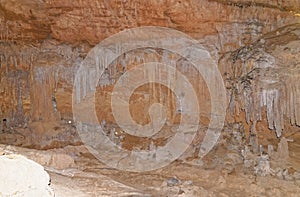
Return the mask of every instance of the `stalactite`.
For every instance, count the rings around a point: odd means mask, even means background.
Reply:
[[[267,53],[260,48],[253,47],[244,47],[237,51],[231,56],[233,63],[233,78],[236,82],[233,86],[231,94],[233,98],[230,99],[233,101],[238,100],[240,102],[230,105],[231,109],[238,105],[238,109],[244,109],[246,113],[246,118],[247,122],[252,122],[253,124],[257,121],[262,120],[262,108],[265,107],[268,124],[268,128],[276,131],[277,136],[280,137],[284,128],[284,118],[287,117],[293,125],[294,124],[299,125],[300,93],[300,83],[299,78],[300,66],[294,65],[284,67],[277,65],[275,57]]]

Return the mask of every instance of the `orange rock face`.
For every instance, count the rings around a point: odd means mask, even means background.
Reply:
[[[89,0],[85,1],[33,0],[2,0],[0,6],[0,128],[2,133],[12,132],[21,139],[26,138],[26,140],[15,140],[7,136],[0,137],[1,141],[42,148],[54,146],[54,147],[79,143],[73,128],[72,96],[74,79],[77,69],[90,50],[97,44],[107,38],[123,30],[145,26],[158,26],[171,28],[181,31],[199,41],[210,53],[212,57],[218,65],[228,91],[228,99],[233,98],[231,90],[238,83],[237,78],[243,75],[245,70],[250,71],[256,67],[251,55],[245,61],[239,50],[250,46],[251,50],[259,49],[275,58],[275,62],[281,69],[270,73],[277,75],[283,75],[286,66],[290,72],[299,70],[299,56],[296,55],[299,50],[299,25],[287,26],[299,22],[299,14],[300,6],[299,1],[260,1],[234,0],[230,1],[216,0],[206,0],[128,1],[124,0],[110,1]],[[143,124],[149,123],[150,118],[147,113],[150,105],[158,101],[167,105],[167,116],[172,123],[178,123],[179,118],[176,114],[176,97],[165,88],[156,84],[148,84],[137,88],[131,98],[130,111],[134,120],[138,123]],[[200,122],[207,126],[209,122],[210,106],[209,92],[203,78],[191,68],[179,62],[179,69],[191,82],[197,94],[201,113]],[[111,109],[110,97],[115,83],[111,83],[107,86],[97,87],[97,93],[96,108],[99,122],[104,120],[112,125],[116,125]],[[235,99],[240,105],[231,104],[239,110],[232,110],[233,116],[227,116],[227,122],[242,121],[250,133],[251,122],[258,121],[255,114],[255,110],[246,111],[246,117],[239,117],[239,111],[247,109],[240,97]],[[282,111],[282,115],[277,115],[282,123],[292,118],[294,126],[299,125],[299,113],[292,114],[289,107],[288,111]],[[116,80],[122,75],[117,64],[108,69],[110,77]],[[126,56],[142,56],[140,51],[134,51]],[[133,57],[128,64],[127,69],[133,68],[135,65]],[[132,144],[125,140],[124,145],[129,149],[133,148]],[[145,60],[160,59],[154,56]],[[276,126],[264,125],[276,130]],[[39,123],[48,123],[43,128]],[[283,102],[285,107],[291,103]],[[292,87],[299,91],[299,86]],[[126,140],[133,136],[125,136]],[[264,46],[258,46],[262,41]],[[295,101],[295,107],[300,105]],[[157,139],[157,144],[163,143]],[[269,120],[275,124],[276,120]],[[264,128],[259,124],[258,128]],[[254,93],[247,96],[252,97]]]

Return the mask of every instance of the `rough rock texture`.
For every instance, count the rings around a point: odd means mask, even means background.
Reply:
[[[3,133],[0,138],[2,142],[38,148],[60,147],[69,144],[80,144],[72,120],[72,89],[76,70],[91,48],[104,39],[124,29],[143,26],[162,26],[177,29],[195,38],[209,50],[214,60],[219,63],[219,67],[226,83],[228,82],[228,99],[234,102],[229,103],[233,118],[227,116],[228,122],[243,122],[246,132],[259,133],[257,127],[275,129],[279,137],[289,119],[293,125],[299,125],[299,90],[297,82],[299,62],[299,23],[299,1],[249,1],[245,0],[223,1],[219,0],[161,1],[76,1],[0,0],[0,6],[0,49],[0,128]],[[142,124],[149,122],[149,116],[140,110],[141,106],[146,106],[162,97],[158,92],[171,98],[161,101],[168,103],[171,117],[175,108],[173,96],[162,88],[150,85],[140,88],[132,98],[133,102],[132,110],[133,118]],[[132,149],[134,145],[144,147],[151,143],[145,139],[140,140],[125,134],[115,126],[110,109],[110,95],[112,86],[99,87],[98,119],[111,123],[108,127],[116,129],[115,134],[123,139],[123,148]],[[194,75],[193,70],[186,69],[187,78],[192,78],[195,84],[203,84],[197,92],[203,114],[200,121],[206,126],[209,122],[209,93],[202,78]],[[266,107],[267,121],[262,124],[264,111],[260,107]],[[141,95],[157,95],[141,101]],[[115,74],[116,69],[112,67],[109,75]],[[129,56],[139,55],[140,51],[135,51]],[[298,126],[293,126],[291,130],[297,130]],[[178,62],[185,69],[186,64]],[[260,143],[254,138],[252,143]],[[267,76],[258,74],[258,70]],[[232,110],[234,106],[239,110]],[[236,97],[232,94],[238,92]]]
[[[76,153],[74,150],[73,155],[73,157],[68,154],[66,154],[64,150],[58,149],[54,149],[46,151],[45,150],[37,151],[33,149],[29,149],[16,147],[12,146],[0,146],[0,154],[6,154],[19,153],[36,162],[45,167],[49,168],[58,169],[58,170],[63,169],[71,168],[75,165],[74,160],[75,155],[76,157]],[[66,151],[67,150],[71,147],[65,147]]]
[[[107,167],[92,156],[84,146],[70,146],[60,149],[46,150],[44,151],[19,147],[0,145],[0,153],[30,155],[38,159],[47,157],[56,153],[67,155],[75,160],[75,166],[65,166],[61,170],[54,165],[45,167],[51,178],[51,188],[53,188],[56,196],[70,197],[73,196],[88,197],[93,196],[144,196],[174,196],[178,197],[219,196],[290,196],[294,197],[299,196],[300,188],[300,179],[299,172],[291,172],[286,170],[278,171],[275,178],[269,175],[263,176],[254,175],[246,171],[240,171],[241,166],[235,165],[234,171],[227,168],[221,171],[211,164],[222,161],[221,156],[231,155],[231,158],[237,158],[237,154],[236,150],[240,148],[240,134],[238,125],[232,125],[233,132],[224,133],[223,144],[220,145],[215,152],[208,156],[211,161],[204,161],[204,165],[202,167],[179,162],[175,162],[165,168],[159,169],[154,171],[137,173],[121,171]],[[274,158],[283,154],[286,150],[286,138],[281,143],[279,150],[273,152]],[[267,160],[259,159],[256,169],[267,166],[262,164]],[[231,145],[229,149],[223,147],[226,143]],[[271,166],[273,169],[275,160],[271,160]],[[261,170],[266,168],[261,168],[256,172],[263,172]],[[247,155],[248,159],[254,155]],[[205,164],[211,162],[210,166]],[[276,164],[284,165],[280,162]]]
[[[226,1],[208,1],[204,0],[196,1],[192,0],[188,1],[177,1],[173,0],[163,1],[98,1],[94,0],[84,1],[67,1],[49,0],[45,1],[31,0],[21,1],[17,0],[11,1],[1,0],[2,25],[2,39],[9,40],[22,40],[26,41],[33,40],[43,40],[47,38],[54,38],[60,41],[75,43],[86,41],[93,44],[96,44],[103,39],[126,28],[149,25],[164,26],[178,29],[195,36],[201,38],[206,35],[214,34],[215,36],[220,32],[225,37],[228,33],[233,34],[231,39],[233,43],[227,43],[222,41],[223,46],[236,44],[245,37],[245,41],[250,41],[252,36],[257,37],[259,33],[264,33],[281,26],[285,23],[290,23],[294,14],[287,11],[299,11],[299,2],[295,0],[291,1],[252,1],[252,5],[248,0]],[[231,27],[235,27],[235,31],[225,31]]]
[[[284,117],[288,119],[292,125],[300,125],[299,89],[300,89],[299,78],[300,67],[299,66],[300,59],[299,55],[300,49],[300,23],[278,29],[263,36],[256,42],[248,46],[243,47],[234,52],[229,55],[228,59],[231,64],[228,70],[228,65],[224,66],[227,72],[227,79],[234,87],[231,88],[231,102],[230,106],[234,109],[234,105],[242,103],[243,107],[235,107],[244,109],[246,113],[246,118],[248,122],[262,120],[262,107],[266,107],[266,114],[270,129],[276,129],[277,135],[281,137],[281,133],[284,128]],[[240,96],[244,99],[236,98]],[[232,112],[238,114],[239,112]]]
[[[57,196],[91,196],[96,194],[106,196],[185,196],[298,196],[300,175],[300,82],[300,0],[294,0],[170,0],[162,1],[150,0],[133,1],[116,0],[112,1],[102,0],[0,0],[0,143],[15,145],[38,149],[49,149],[40,151],[9,146],[0,149],[0,153],[21,153],[45,166],[50,173]],[[210,92],[203,78],[186,59],[178,57],[180,55],[158,48],[143,48],[128,52],[118,57],[105,71],[97,86],[95,107],[98,119],[105,133],[111,141],[128,151],[143,150],[151,150],[163,146],[173,137],[182,112],[174,94],[164,86],[152,83],[142,85],[136,89],[130,98],[130,112],[134,121],[142,125],[148,124],[152,117],[148,112],[151,104],[158,102],[166,106],[167,123],[160,132],[150,138],[131,135],[118,126],[112,113],[111,102],[113,88],[122,75],[140,63],[153,61],[175,63],[178,70],[188,78],[198,97],[200,112],[199,120],[200,124],[199,132],[185,154],[166,168],[144,173],[121,172],[103,165],[80,146],[68,146],[81,144],[73,119],[72,98],[75,75],[81,63],[92,48],[105,39],[123,30],[143,26],[158,26],[176,29],[194,38],[208,50],[220,71],[226,87],[228,102],[226,120],[221,137],[213,150],[201,160],[196,160],[204,134],[210,122],[211,106]],[[89,120],[87,109],[81,109],[82,116]],[[122,158],[121,165],[132,162]],[[83,87],[88,87],[86,74]]]

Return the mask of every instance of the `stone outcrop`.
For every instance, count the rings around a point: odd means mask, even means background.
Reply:
[[[299,85],[297,81],[299,75],[299,1],[254,1],[240,0],[224,1],[220,0],[176,1],[103,1],[89,0],[85,1],[31,0],[0,0],[0,117],[1,141],[9,143],[38,148],[60,147],[69,144],[79,144],[80,141],[74,130],[72,108],[72,93],[75,74],[80,64],[92,48],[104,39],[125,29],[144,26],[160,26],[172,28],[184,32],[197,40],[210,51],[213,58],[218,64],[228,90],[229,108],[234,118],[227,116],[227,122],[243,122],[246,131],[256,132],[256,123],[264,119],[264,107],[266,108],[267,128],[276,130],[277,136],[281,135],[286,123],[290,121],[297,129],[299,125]],[[132,144],[136,143],[143,147],[146,140],[139,140],[118,130],[112,117],[109,98],[113,85],[98,88],[99,101],[98,118],[109,122],[116,131],[114,135],[122,138],[127,149],[133,149]],[[199,85],[198,94],[203,114],[200,121],[206,126],[209,122],[209,92],[201,76],[196,76],[192,69],[185,69],[185,65],[181,62],[182,69],[188,78],[197,78],[194,83]],[[146,86],[140,88],[133,97],[134,103],[132,110],[133,118],[143,124],[149,121],[148,115],[140,111],[140,107],[157,100],[157,96],[141,102],[140,94],[157,95],[159,87]],[[168,103],[170,111],[176,109],[172,95],[162,88],[162,94],[170,97]],[[136,51],[126,56],[129,63],[135,56],[145,55],[144,52]],[[112,67],[109,74],[118,76],[117,67]],[[173,117],[171,111],[168,116]],[[157,144],[164,142],[158,140]]]
[[[19,197],[24,196],[24,197],[28,196],[55,197],[53,190],[49,187],[50,179],[48,174],[41,165],[30,160],[23,156],[19,155],[11,154],[13,155],[4,155],[0,156],[0,165],[1,169],[0,178],[0,196],[10,196]]]

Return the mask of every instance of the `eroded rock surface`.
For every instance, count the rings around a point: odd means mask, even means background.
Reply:
[[[65,154],[74,159],[76,165],[70,166],[65,166],[60,170],[57,165],[48,166],[44,163],[45,167],[51,178],[51,188],[53,188],[56,196],[70,197],[75,195],[84,197],[97,196],[173,196],[183,197],[186,196],[190,197],[205,196],[247,196],[298,196],[300,180],[299,173],[293,173],[286,171],[280,172],[276,175],[267,174],[264,176],[251,174],[240,166],[244,164],[232,163],[234,166],[234,170],[229,171],[228,168],[224,171],[218,169],[224,165],[221,161],[226,161],[221,157],[228,153],[226,147],[218,146],[216,151],[211,153],[206,159],[203,166],[193,165],[177,161],[164,168],[148,172],[142,172],[138,173],[121,171],[111,168],[103,164],[93,157],[84,146],[69,146],[63,149],[56,149],[44,151],[11,146],[4,146],[0,145],[0,153],[10,154],[35,155],[33,158],[39,159],[55,153]],[[240,146],[234,142],[234,138],[228,135],[221,139],[232,140],[231,146]],[[260,156],[254,155],[254,160]],[[274,150],[280,154],[280,150]],[[286,149],[283,144],[282,149]],[[271,162],[271,167],[275,166]],[[212,163],[207,165],[210,161]],[[4,157],[10,157],[9,155]]]
[[[233,91],[238,92],[244,87],[245,100],[240,95],[233,99],[231,90],[228,96],[233,101],[242,102],[240,109],[245,109],[247,122],[253,122],[253,133],[255,133],[256,122],[262,120],[260,108],[265,105],[267,109],[268,128],[276,130],[279,137],[284,129],[284,116],[291,120],[292,124],[299,124],[298,95],[299,84],[297,84],[298,72],[299,25],[293,23],[299,22],[299,1],[272,1],[268,2],[256,1],[209,1],[205,0],[197,1],[166,1],[162,2],[152,1],[116,1],[112,2],[102,1],[58,1],[54,0],[44,1],[21,1],[17,0],[11,1],[2,0],[0,8],[1,27],[0,82],[0,130],[6,135],[1,135],[1,142],[39,148],[60,147],[70,144],[79,144],[80,141],[74,132],[72,121],[72,91],[75,73],[80,64],[92,47],[104,39],[125,29],[150,25],[168,27],[184,32],[196,39],[209,50],[214,60],[219,63],[225,81],[234,85]],[[141,88],[132,98],[134,119],[143,124],[149,120],[147,113],[139,110],[143,106],[162,98],[159,92],[167,98],[171,100],[169,110],[174,111],[174,99],[172,95],[158,87],[150,86]],[[184,61],[178,63],[185,75],[197,84],[201,84],[197,93],[204,114],[210,114],[209,93],[203,80],[194,74],[194,70],[188,68]],[[115,127],[110,108],[110,96],[112,87],[108,86],[99,90],[100,104],[98,111],[99,120],[104,119],[110,123],[110,127]],[[145,60],[152,60],[144,54],[150,53],[146,50],[133,52],[124,59],[120,58],[124,63],[131,67],[136,56],[144,56]],[[119,74],[116,68],[111,67],[109,78],[117,80]],[[129,136],[124,146],[132,148],[130,140],[138,141]],[[140,95],[149,95],[157,95],[147,100],[142,101]],[[229,54],[227,63],[223,64],[223,54]],[[207,116],[202,116],[202,122],[209,122]],[[245,123],[246,132],[250,130],[249,126]],[[266,75],[256,73],[258,69]],[[230,107],[235,106],[231,101]],[[238,116],[239,111],[233,113]]]
[[[61,195],[68,193],[79,196],[90,196],[95,192],[100,192],[104,195],[111,195],[110,186],[111,178],[103,177],[105,184],[96,180],[100,167],[101,174],[107,174],[135,187],[128,187],[115,182],[111,189],[120,188],[114,195],[124,192],[139,195],[157,194],[177,196],[210,195],[230,196],[233,192],[243,195],[247,194],[280,196],[288,193],[295,196],[299,193],[294,184],[299,185],[300,162],[299,158],[300,130],[300,82],[300,48],[299,1],[224,0],[158,1],[103,1],[89,0],[85,1],[31,0],[0,0],[0,142],[37,149],[53,149],[50,151],[33,152],[22,150],[27,157],[34,159],[51,170],[56,185]],[[96,109],[97,117],[105,133],[111,141],[126,150],[151,150],[164,145],[173,137],[181,114],[174,94],[165,87],[155,84],[146,84],[136,89],[130,100],[130,113],[137,123],[144,125],[152,121],[148,111],[152,103],[158,102],[165,105],[169,125],[165,125],[161,132],[151,138],[128,135],[116,122],[113,116],[111,106],[111,97],[114,86],[124,73],[142,63],[153,61],[172,64],[189,79],[198,97],[200,112],[199,122],[201,126],[197,135],[185,154],[179,158],[186,163],[177,166],[176,162],[169,167],[150,175],[151,180],[147,181],[148,174],[121,173],[100,164],[88,154],[72,150],[70,155],[58,148],[82,144],[73,121],[72,98],[75,75],[80,65],[94,46],[105,39],[123,30],[143,26],[161,26],[179,30],[197,40],[207,49],[218,66],[226,86],[228,102],[228,111],[222,135],[214,149],[201,161],[193,162],[198,158],[199,148],[210,120],[211,100],[207,85],[200,74],[183,58],[167,50],[148,48],[131,51],[118,57],[105,71],[96,89]],[[175,176],[181,181],[180,185],[165,186],[164,181]],[[87,108],[81,109],[82,116],[89,120]],[[82,74],[86,77],[82,87],[89,88],[86,75]],[[141,191],[143,184],[148,186],[146,191]],[[77,176],[75,182],[70,181],[73,176]],[[77,188],[71,192],[68,186]],[[85,184],[81,187],[77,185],[81,182]],[[74,170],[78,164],[80,169]],[[270,180],[272,186],[266,184]],[[68,181],[69,186],[63,185]]]

